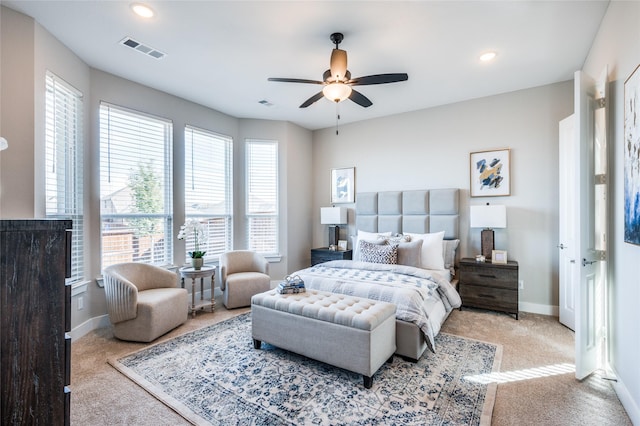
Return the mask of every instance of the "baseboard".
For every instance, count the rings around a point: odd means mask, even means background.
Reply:
[[[613,384],[614,389],[619,399],[631,421],[635,425],[640,425],[640,408],[637,403],[633,398],[631,394],[628,389],[615,370],[613,370],[614,375],[615,373],[616,380]]]
[[[82,337],[88,333],[96,329],[110,326],[109,318],[107,314],[91,318],[83,323],[73,328],[69,333],[71,337],[73,342]]]
[[[519,302],[519,310],[525,312],[533,313],[552,316],[559,317],[559,306],[538,304],[526,302]]]

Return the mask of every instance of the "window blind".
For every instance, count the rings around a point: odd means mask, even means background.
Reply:
[[[138,262],[163,265],[172,264],[172,223],[173,217],[172,198],[172,122],[165,119],[102,102],[100,106],[100,189],[102,252],[102,268],[116,263],[127,262]]]
[[[278,141],[248,139],[246,143],[246,165],[247,181],[246,185],[247,227],[247,248],[263,254],[278,254],[279,250],[278,239],[278,223],[279,219],[278,208]]]
[[[210,259],[233,248],[233,142],[230,137],[219,135],[213,132],[187,125],[185,129],[185,215],[186,219],[194,218],[206,226],[208,239],[204,245],[200,244],[200,250],[206,251],[205,260]],[[186,241],[186,252],[196,250],[193,236]]]
[[[71,219],[73,224],[71,251],[71,276],[66,280],[73,284],[84,280],[84,259],[83,198],[83,138],[82,133],[83,105],[83,94],[47,70],[45,77],[45,160],[46,164],[45,183],[45,213],[48,218]]]

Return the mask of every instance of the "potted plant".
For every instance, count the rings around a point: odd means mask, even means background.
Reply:
[[[187,252],[191,259],[192,266],[197,270],[201,269],[204,263],[204,256],[206,251],[200,251],[200,244],[206,243],[207,237],[207,232],[204,225],[196,219],[188,219],[181,227],[177,237],[180,240],[186,240],[193,236],[194,240],[194,251]]]

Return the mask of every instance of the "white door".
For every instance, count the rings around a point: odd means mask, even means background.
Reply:
[[[578,231],[575,221],[576,214],[576,181],[579,168],[579,147],[576,136],[574,114],[559,122],[559,241],[558,245],[559,253],[559,321],[572,330],[575,330],[575,291],[579,278],[579,252],[577,248],[575,235]]]
[[[606,167],[604,174],[596,174],[595,167],[606,163],[606,109],[601,109],[604,105],[606,85],[606,69],[598,84],[590,77],[580,71],[575,73],[574,102],[574,111],[576,143],[579,147],[577,178],[575,189],[577,210],[575,217],[577,258],[579,280],[575,288],[575,312],[576,378],[583,379],[599,368],[605,317],[602,313],[606,303],[604,296],[604,284],[606,277],[606,263],[601,261],[605,252],[606,238]],[[600,140],[596,144],[596,119],[598,119],[598,136]],[[596,161],[596,151],[598,151],[598,161]],[[604,143],[605,149],[599,147]]]

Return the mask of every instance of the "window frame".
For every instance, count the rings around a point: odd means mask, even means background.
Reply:
[[[45,75],[45,192],[45,217],[55,219],[72,219],[71,264],[71,275],[65,281],[73,286],[86,282],[84,261],[85,256],[84,207],[84,163],[83,159],[84,147],[83,122],[84,116],[84,97],[82,92],[47,69]]]
[[[246,223],[245,230],[245,242],[247,249],[255,251],[267,257],[272,257],[280,256],[280,226],[279,203],[280,196],[279,192],[279,144],[277,140],[261,139],[245,139],[245,219]],[[273,150],[273,172],[271,177],[273,185],[272,190],[273,194],[267,194],[266,197],[273,197],[272,203],[274,207],[273,212],[266,212],[252,211],[252,193],[253,179],[260,180],[258,176],[252,176],[252,163],[255,160],[251,157],[253,153],[252,146],[261,146],[270,145]],[[262,250],[259,246],[254,243],[252,230],[253,224],[257,219],[271,219],[271,225],[273,229],[270,236],[272,238],[273,250]],[[269,243],[263,241],[263,245]]]
[[[173,122],[168,119],[106,102],[101,100],[99,110],[99,128],[100,188],[101,270],[107,266],[124,261],[147,263],[159,266],[169,266],[173,264],[174,255],[173,244],[173,215]],[[131,149],[141,150],[142,142],[158,141],[162,139],[163,148],[162,153],[162,172],[161,200],[162,208],[160,212],[149,212],[105,213],[106,200],[103,191],[105,172],[110,181],[112,170],[112,141],[117,135],[134,139],[138,137],[149,137],[136,144],[130,144]],[[105,235],[106,231],[105,220],[152,220],[160,221],[162,231],[154,235],[162,235],[161,256],[155,261],[156,254],[155,247],[156,243],[153,237],[149,239],[149,253],[150,259],[145,259],[144,253],[136,258],[135,228],[127,225],[121,228],[124,234],[132,234],[131,239],[130,249],[114,253],[112,257],[118,260],[105,262]],[[144,134],[144,130],[132,131],[129,135],[124,129],[120,135],[112,128],[112,110],[114,115],[120,115],[122,126],[129,126],[133,123],[140,123],[152,127],[163,127],[162,138],[158,137],[154,138]],[[140,160],[149,160],[149,151],[145,151],[144,158],[141,153],[137,158],[140,176],[145,179],[144,174],[153,176],[152,163],[148,163],[146,172]],[[111,190],[108,195],[112,196],[117,192],[125,189],[131,185],[129,183],[116,191]],[[108,119],[107,129],[103,129],[104,119]],[[107,153],[107,165],[103,156],[105,148]],[[126,121],[127,115],[132,121]],[[160,160],[159,154],[154,160]],[[128,155],[127,160],[131,159],[132,155]],[[128,238],[124,238],[126,246]],[[136,173],[130,171],[130,176]],[[102,146],[106,141],[107,147]],[[138,242],[142,239],[138,236]]]
[[[233,236],[234,218],[233,199],[234,195],[233,188],[233,138],[228,136],[195,126],[187,124],[184,129],[184,151],[185,155],[184,186],[184,197],[185,221],[192,218],[198,219],[207,228],[208,238],[204,246],[199,246],[200,250],[206,251],[205,261],[212,261],[218,258],[220,254],[233,249]],[[223,193],[224,213],[220,214],[205,213],[201,214],[189,213],[190,192],[189,185],[193,191],[195,185],[205,183],[201,180],[199,181],[193,177],[198,173],[195,167],[194,152],[194,136],[198,137],[198,144],[211,143],[210,149],[199,147],[203,153],[221,154],[225,157],[221,160],[224,178],[216,180],[211,174],[206,175],[212,181],[221,183],[221,187],[217,187],[218,191]],[[210,233],[220,219],[224,220],[222,233],[224,236],[221,241],[217,238],[212,238]],[[185,262],[189,262],[190,258],[187,252],[195,250],[194,238],[189,238],[185,243]],[[214,201],[211,199],[206,199],[193,194],[194,201]],[[205,177],[201,176],[198,178],[207,181]],[[206,170],[199,172],[207,174]],[[216,251],[215,246],[221,247]]]

